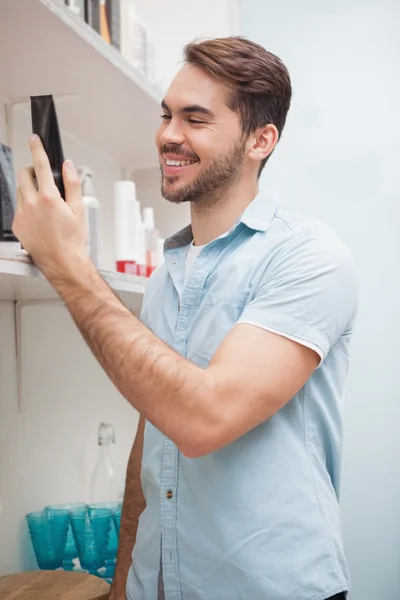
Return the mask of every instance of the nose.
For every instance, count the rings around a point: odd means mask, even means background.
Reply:
[[[172,144],[181,145],[185,140],[183,133],[178,121],[171,118],[169,122],[164,125],[161,129],[160,134],[160,141],[162,145]]]

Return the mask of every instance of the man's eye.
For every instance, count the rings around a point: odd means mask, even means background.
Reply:
[[[162,117],[161,118],[164,120],[170,120],[171,118],[171,116],[169,115],[164,114],[160,116]]]
[[[205,122],[203,121],[191,119],[189,119],[189,122],[193,124],[204,124]]]

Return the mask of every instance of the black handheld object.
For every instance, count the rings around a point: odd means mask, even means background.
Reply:
[[[41,140],[48,157],[55,182],[62,198],[65,199],[65,191],[62,176],[62,167],[64,160],[63,152],[55,105],[52,95],[46,95],[42,96],[31,96],[31,103],[32,129],[34,134],[38,135]]]

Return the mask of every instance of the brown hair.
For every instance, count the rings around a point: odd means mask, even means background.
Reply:
[[[275,55],[267,51],[261,46],[242,37],[226,37],[190,43],[185,47],[184,54],[185,63],[201,68],[216,78],[222,81],[232,89],[229,107],[239,114],[244,135],[249,135],[258,129],[270,123],[276,125],[280,138],[290,105],[292,91],[289,73],[282,61]],[[266,157],[260,164],[259,176],[269,157]]]

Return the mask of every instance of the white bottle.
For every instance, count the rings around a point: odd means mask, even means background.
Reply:
[[[87,167],[82,167],[79,171],[82,193],[82,199],[85,207],[87,228],[88,232],[88,253],[92,261],[97,268],[99,265],[99,219],[100,205],[97,199],[96,200],[93,184],[93,172]]]
[[[136,187],[134,181],[119,181],[114,183],[114,221],[116,268],[118,272],[136,274],[137,267],[136,244],[137,226]]]
[[[157,267],[159,263],[158,251],[159,251],[158,247],[159,233],[154,224],[154,210],[150,207],[143,208],[143,222],[145,230],[146,252],[146,276],[149,277]]]
[[[84,19],[84,0],[66,0],[65,3],[72,12],[76,15],[83,19]]]
[[[98,440],[99,450],[96,465],[90,483],[90,503],[109,501],[115,501],[119,499],[118,496],[117,481],[111,445],[115,443],[115,435],[112,425],[107,423],[101,423],[99,427],[98,436]]]

